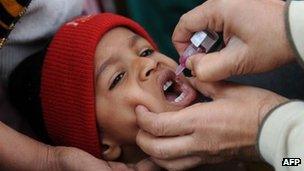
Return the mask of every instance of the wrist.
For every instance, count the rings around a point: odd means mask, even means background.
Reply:
[[[283,60],[283,64],[286,64],[296,61],[295,55],[296,57],[295,53],[294,49],[293,49],[289,39],[290,39],[288,35],[288,33],[286,29],[287,29],[285,25],[285,29],[283,35],[284,33],[284,38],[285,42],[284,40],[282,47],[286,47],[285,48],[282,54],[283,54],[282,56]]]
[[[63,170],[61,171],[67,170],[71,170],[70,166],[71,167],[72,167],[71,160],[77,163],[76,158],[73,157],[72,147],[63,147],[57,146],[56,148],[55,146],[53,152],[54,162],[55,160],[54,164],[56,164],[52,167],[57,168],[54,170]]]
[[[40,159],[37,170],[63,170],[59,168],[60,161],[57,159],[59,159],[56,155],[56,148],[58,147],[54,147],[49,145],[43,145],[39,148],[42,149],[42,152],[40,152],[37,154],[41,156],[38,156],[38,159]]]
[[[289,25],[289,21],[288,17],[289,17],[288,13],[290,2],[286,3],[284,3],[284,11],[283,15],[284,17],[283,21],[284,29],[283,33],[284,37],[284,45],[286,48],[286,53],[284,57],[286,58],[286,63],[288,63],[292,62],[296,60],[295,55],[296,57],[296,52],[292,45],[292,37],[290,31]]]
[[[260,103],[258,110],[258,127],[260,127],[264,119],[270,112],[272,110],[278,106],[285,103],[289,101],[290,100],[282,96],[278,95],[274,96],[273,94],[271,95],[270,95],[261,100]]]
[[[53,170],[60,170],[64,171],[75,170],[85,170],[88,168],[88,164],[94,160],[96,158],[91,158],[91,156],[85,152],[82,151],[82,150],[72,147],[64,147],[56,146],[58,147],[54,147],[54,164],[53,162],[52,168],[56,168]]]

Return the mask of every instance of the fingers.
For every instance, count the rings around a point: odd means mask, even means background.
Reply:
[[[226,82],[223,81],[219,82],[203,82],[193,77],[191,78],[189,78],[189,80],[192,86],[202,94],[205,96],[206,96],[215,100],[221,97],[222,96],[222,92],[225,87]]]
[[[160,170],[160,167],[156,164],[150,159],[144,159],[142,160],[136,164],[125,164],[120,162],[116,162],[110,161],[108,162],[109,170],[116,171],[142,171],[140,170],[149,171],[156,171]]]
[[[231,157],[227,157],[227,158],[219,156],[215,156],[205,155],[200,154],[199,156],[189,156],[181,158],[170,160],[164,160],[153,158],[152,159],[156,164],[168,170],[187,170],[193,168],[202,164],[213,164],[220,163],[222,162],[231,160]],[[201,166],[200,169],[202,169]]]
[[[205,96],[212,98],[214,100],[215,100],[227,97],[231,95],[231,94],[235,94],[235,93],[231,91],[234,91],[240,87],[242,87],[242,86],[236,83],[231,82],[227,81],[209,82],[203,82],[194,77],[190,78],[189,77],[190,84],[197,90]],[[239,94],[238,95],[239,97]]]
[[[201,161],[200,157],[195,156],[191,156],[189,157],[181,158],[173,160],[161,160],[153,158],[153,161],[159,165],[160,166],[167,169],[168,170],[184,170],[192,168],[198,166],[201,162]]]
[[[246,44],[236,37],[232,37],[225,48],[220,51],[207,54],[197,54],[190,57],[188,59],[186,62],[186,67],[190,69],[195,77],[202,81],[218,81],[229,77],[233,75],[245,74],[252,69],[247,65],[248,60],[245,60],[245,55],[247,51]]]
[[[222,31],[223,27],[222,20],[220,19],[218,10],[214,10],[215,8],[215,1],[208,1],[203,4],[197,7],[183,15],[176,26],[172,36],[172,40],[175,47],[179,53],[181,55],[183,51],[189,43],[189,40],[193,33],[199,31],[209,29],[215,31]]]
[[[150,133],[155,136],[175,136],[189,134],[193,132],[193,130],[191,126],[191,124],[187,124],[187,120],[185,118],[187,114],[188,113],[170,112],[166,113],[156,114],[147,110],[144,106],[137,106],[135,110],[135,111],[137,115],[137,123],[141,129],[145,130],[145,131]],[[179,126],[183,124],[183,127]]]
[[[123,163],[119,162],[108,162],[108,166],[109,165],[111,169],[109,170],[116,171],[120,171],[122,170],[127,171],[131,171],[135,169],[130,169],[132,168],[127,165]]]
[[[174,137],[156,137],[142,130],[140,130],[136,138],[137,145],[146,153],[155,158],[162,159],[173,159],[178,157],[187,156],[190,154],[194,153],[196,147],[193,143],[195,142],[191,135],[180,136]]]
[[[152,161],[150,160],[152,159],[143,159],[143,160],[136,164],[135,166],[136,170],[140,171],[144,170],[145,171],[156,171],[161,170],[159,166],[157,165]]]
[[[187,61],[186,66],[194,73],[193,75],[202,81],[217,81],[230,77],[232,73],[231,72],[233,66],[230,66],[231,62],[227,60],[227,56],[224,54],[220,52],[216,52],[208,54],[202,56],[201,54],[194,55],[190,57]]]
[[[192,77],[193,78],[189,78],[190,84],[197,90],[205,96],[209,97],[215,100],[226,98],[234,98],[232,99],[238,98],[242,98],[246,97],[252,88],[244,85],[227,81],[209,82],[203,82],[197,79]],[[203,107],[197,106],[201,109]],[[187,109],[191,110],[189,106]],[[206,109],[206,104],[204,108]]]

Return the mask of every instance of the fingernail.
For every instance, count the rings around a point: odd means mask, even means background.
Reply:
[[[191,71],[192,67],[192,61],[190,56],[186,61],[186,68],[190,69]]]
[[[143,112],[149,111],[148,110],[145,106],[141,105],[137,105],[135,109],[135,110]]]

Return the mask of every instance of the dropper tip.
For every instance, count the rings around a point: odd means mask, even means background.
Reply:
[[[176,69],[175,73],[177,76],[181,74],[185,68],[186,67],[184,67],[181,65],[179,65]]]

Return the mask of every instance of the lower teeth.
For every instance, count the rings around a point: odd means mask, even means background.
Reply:
[[[185,95],[185,93],[181,93],[174,101],[175,102],[179,102],[184,99]]]

